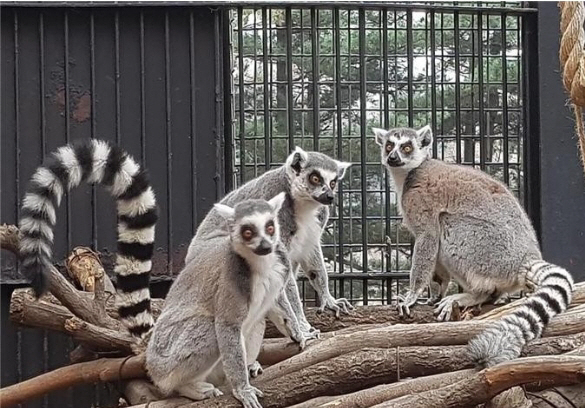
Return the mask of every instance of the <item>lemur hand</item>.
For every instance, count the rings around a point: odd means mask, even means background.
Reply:
[[[258,397],[262,397],[264,396],[263,392],[256,388],[248,384],[247,386],[233,390],[233,394],[235,398],[239,400],[245,408],[262,408],[262,405],[258,402]]]
[[[339,318],[342,311],[345,314],[350,314],[350,310],[353,310],[354,308],[348,300],[344,298],[335,299],[330,294],[323,299],[317,313],[323,313],[326,308],[334,311],[336,318]]]
[[[418,296],[415,292],[409,291],[405,297],[398,295],[397,309],[400,317],[410,317],[412,316],[410,308],[417,302]]]

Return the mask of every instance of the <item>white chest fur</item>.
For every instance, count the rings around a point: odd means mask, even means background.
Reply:
[[[251,270],[251,294],[250,296],[251,302],[249,306],[248,315],[244,323],[244,331],[246,332],[251,329],[259,320],[264,318],[267,312],[275,302],[277,296],[284,286],[286,270],[280,262],[275,252],[268,255],[255,257],[253,261],[249,262]]]
[[[295,205],[295,219],[297,227],[296,231],[291,240],[289,251],[289,255],[292,262],[299,262],[304,259],[312,248],[319,245],[321,236],[321,226],[318,221],[317,214],[319,207],[312,205]]]

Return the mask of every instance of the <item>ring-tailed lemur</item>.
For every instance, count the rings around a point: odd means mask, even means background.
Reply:
[[[118,229],[118,247],[115,270],[117,281],[117,305],[120,318],[132,335],[142,338],[154,324],[150,309],[149,282],[156,224],[158,213],[155,196],[146,172],[123,150],[104,141],[94,139],[80,141],[61,147],[49,155],[33,175],[23,201],[19,227],[22,235],[20,243],[21,271],[30,281],[37,297],[48,290],[50,269],[52,262],[53,229],[56,223],[56,212],[64,193],[84,182],[105,185],[117,201]]]
[[[261,200],[247,200],[237,203],[234,208],[221,204],[215,204],[214,213],[226,220],[228,228],[194,240],[190,259],[169,290],[163,310],[155,325],[146,352],[146,367],[153,382],[166,395],[175,393],[197,400],[222,395],[217,388],[226,376],[235,395],[245,407],[262,408],[257,399],[263,393],[249,384],[248,370],[256,360],[263,338],[266,313],[276,302],[292,272],[280,236],[278,213],[285,199],[285,193],[280,193],[269,201]]]
[[[566,309],[571,301],[574,280],[566,270],[543,260],[535,232],[527,215],[518,201],[505,185],[480,170],[429,158],[433,132],[428,125],[419,130],[404,128],[386,130],[374,129],[376,142],[380,145],[382,162],[393,178],[398,196],[398,202],[405,224],[415,237],[414,251],[410,276],[410,291],[398,304],[399,312],[410,314],[410,309],[428,285],[436,268],[445,271],[464,288],[464,292],[446,297],[439,302],[436,308],[439,320],[449,320],[454,301],[462,307],[474,306],[504,294],[526,289],[535,289],[534,294],[520,307],[471,340],[469,344],[470,354],[478,364],[490,366],[519,356],[522,347],[529,341],[540,336],[551,318]]]
[[[347,313],[352,306],[346,299],[334,299],[329,290],[328,279],[320,243],[322,231],[329,217],[327,205],[333,202],[338,183],[351,163],[341,162],[317,152],[307,152],[298,147],[288,157],[284,165],[269,171],[243,185],[226,196],[220,203],[233,205],[245,199],[256,198],[268,199],[281,192],[286,192],[286,199],[279,216],[281,227],[281,238],[286,248],[295,272],[294,278],[286,285],[286,295],[296,315],[288,317],[280,308],[275,308],[270,314],[270,318],[282,333],[290,336],[285,323],[292,319],[297,320],[307,338],[314,338],[318,333],[306,320],[296,282],[296,271],[301,267],[319,296],[321,310],[328,308],[334,310],[338,316],[341,310]],[[187,253],[185,262],[189,263],[195,255],[195,244],[198,239],[214,233],[218,225],[222,223],[222,218],[216,210],[212,210],[201,223]]]

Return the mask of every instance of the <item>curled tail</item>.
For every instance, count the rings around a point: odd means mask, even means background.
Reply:
[[[540,337],[545,327],[554,316],[566,310],[571,302],[574,282],[569,272],[562,268],[544,261],[536,261],[527,266],[528,270],[526,280],[535,284],[536,288],[535,292],[528,298],[524,304],[479,334],[469,342],[468,351],[475,362],[479,365],[489,367],[505,361],[519,357],[522,349],[526,343],[536,338]]]
[[[60,148],[48,156],[32,177],[26,194],[23,200],[20,222],[21,240],[20,245],[21,271],[31,284],[37,296],[46,292],[52,259],[53,229],[56,223],[56,212],[64,193],[76,187],[82,182],[105,185],[117,201],[118,229],[118,249],[115,270],[117,281],[117,305],[120,318],[133,336],[141,337],[150,330],[154,322],[151,313],[149,284],[156,224],[158,213],[155,196],[146,172],[123,150],[104,141],[92,139],[80,141]]]

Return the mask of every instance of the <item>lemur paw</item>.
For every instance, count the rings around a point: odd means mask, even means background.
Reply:
[[[440,301],[434,310],[434,314],[437,315],[437,321],[450,321],[453,313],[453,308],[456,302],[456,299],[450,296],[447,296]]]
[[[264,395],[260,390],[252,386],[248,385],[245,387],[233,390],[233,394],[235,398],[239,400],[242,404],[244,408],[262,408],[262,405],[258,402],[258,397],[263,397]]]
[[[416,293],[409,291],[406,296],[398,295],[397,309],[398,313],[401,318],[406,316],[407,317],[413,317],[410,309],[416,302],[419,296]]]
[[[258,375],[262,374],[263,370],[259,362],[257,361],[256,361],[253,363],[248,367],[249,373],[252,378],[256,378]]]
[[[347,299],[343,298],[335,299],[330,295],[323,300],[317,312],[322,314],[326,308],[334,311],[336,318],[339,318],[342,311],[345,314],[350,314],[350,310],[355,309]]]
[[[210,390],[204,392],[205,397],[208,398],[218,397],[223,395],[223,392],[216,388],[214,388]]]

